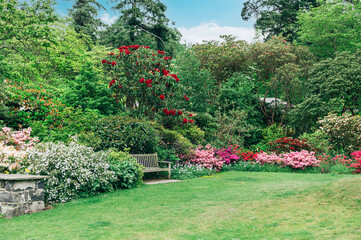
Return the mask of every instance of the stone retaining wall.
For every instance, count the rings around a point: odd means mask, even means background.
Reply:
[[[44,203],[44,181],[48,176],[23,175],[17,174],[0,174],[0,214],[6,218],[10,218],[21,215],[30,213],[34,213],[43,210],[45,206]]]

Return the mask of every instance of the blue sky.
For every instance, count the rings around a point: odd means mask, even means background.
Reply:
[[[188,43],[193,43],[200,42],[203,40],[219,40],[219,35],[228,34],[236,35],[240,39],[250,41],[254,38],[255,33],[253,29],[253,25],[254,21],[243,21],[240,15],[245,0],[161,0],[167,7],[166,15],[170,20],[175,22],[178,29],[183,35],[182,41]],[[114,4],[109,1],[99,0],[100,3],[107,8],[107,12],[100,11],[99,16],[105,23],[110,24],[115,21],[118,14],[111,9]],[[74,3],[74,0],[56,0],[57,4],[55,7],[58,13],[63,15],[67,15],[67,9],[71,8]]]

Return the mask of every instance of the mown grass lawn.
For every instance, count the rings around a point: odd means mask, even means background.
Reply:
[[[214,176],[162,185],[143,186],[137,189],[125,190],[59,205],[54,209],[10,219],[0,219],[0,239],[112,239],[303,239],[361,239],[361,176],[351,175],[277,173],[225,172]]]

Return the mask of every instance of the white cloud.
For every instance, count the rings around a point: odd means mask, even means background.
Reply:
[[[110,17],[109,13],[105,12],[101,17],[102,18],[100,18],[102,22],[108,25],[110,25],[114,23],[116,21],[117,17],[117,16]]]
[[[203,40],[222,40],[218,37],[221,35],[233,35],[238,37],[237,40],[245,40],[250,43],[255,37],[256,33],[254,29],[250,28],[238,27],[223,26],[219,26],[217,22],[210,22],[208,23],[202,23],[195,27],[188,28],[182,27],[178,28],[182,35],[181,41],[184,43],[202,43]]]

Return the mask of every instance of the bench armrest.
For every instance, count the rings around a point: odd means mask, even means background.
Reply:
[[[173,162],[168,161],[157,161],[160,163],[168,163],[169,164]]]

